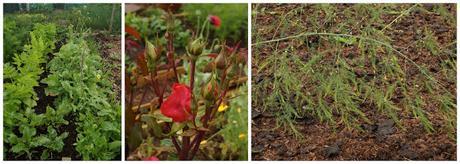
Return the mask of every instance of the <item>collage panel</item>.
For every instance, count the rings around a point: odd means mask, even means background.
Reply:
[[[134,160],[167,161],[174,160],[248,160],[248,105],[247,66],[248,4],[132,4],[126,3],[125,8],[125,138],[125,160]]]
[[[109,4],[31,3],[8,3],[3,5],[3,137],[3,160],[19,160],[23,161],[34,160],[121,160],[121,39],[121,4]]]
[[[457,4],[395,4],[387,3],[374,4],[252,4],[252,83],[252,127],[252,160],[446,160],[453,161],[457,160],[456,63]]]

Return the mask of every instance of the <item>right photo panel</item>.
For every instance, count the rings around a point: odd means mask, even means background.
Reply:
[[[456,4],[252,4],[252,82],[252,105],[251,118],[252,160],[457,160],[456,143],[457,116],[456,111],[456,23]]]

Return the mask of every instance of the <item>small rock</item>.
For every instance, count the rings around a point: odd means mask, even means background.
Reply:
[[[252,148],[252,153],[260,153],[264,151],[264,146],[262,145],[257,145],[253,147]]]
[[[363,124],[362,123],[361,128],[362,128],[367,131],[371,132],[375,132],[377,130],[378,126],[377,125]]]
[[[257,118],[261,116],[261,113],[260,112],[256,110],[252,110],[251,116],[253,120],[254,119]]]
[[[315,121],[314,117],[310,116],[306,115],[308,116],[300,117],[302,118],[298,118],[294,119],[296,120],[296,123],[304,125],[313,125],[311,124],[315,123]]]
[[[262,75],[258,75],[260,76],[256,76],[255,79],[255,83],[257,84],[263,81],[264,79]]]
[[[390,119],[386,120],[383,120],[385,121],[379,123],[378,126],[377,130],[377,134],[381,136],[388,135],[393,133],[397,130],[393,127],[394,125],[394,121]]]
[[[325,148],[324,153],[326,154],[324,154],[327,158],[334,157],[338,155],[339,155],[340,151],[339,145],[337,144],[335,144],[331,146]]]
[[[411,160],[414,160],[418,158],[418,155],[415,151],[408,149],[404,150],[401,150],[400,153],[401,156]]]
[[[277,154],[280,156],[282,156],[288,151],[285,145],[284,145],[280,147],[279,147],[277,151]]]

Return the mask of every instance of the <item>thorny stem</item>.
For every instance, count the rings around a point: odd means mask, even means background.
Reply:
[[[190,151],[191,146],[192,146],[190,142],[190,136],[184,136],[183,139],[183,148],[181,153],[180,154],[180,158],[183,159],[193,158],[193,154],[192,156],[188,156]],[[195,59],[191,59],[190,62],[190,87],[193,97],[194,82],[195,70],[196,60]],[[193,120],[195,120],[195,116],[193,116]],[[186,128],[183,130],[187,130],[187,126]],[[194,113],[193,115],[195,115]]]
[[[175,77],[176,83],[180,82],[179,81],[179,80],[176,68],[175,62],[174,51],[173,40],[174,36],[173,38],[173,33],[167,32],[168,46],[168,55],[167,55],[169,60],[169,64],[172,65]]]
[[[227,78],[227,72],[231,65],[227,65],[229,66],[225,67],[224,71],[222,75],[221,80],[224,85],[223,89],[224,88],[225,88],[219,99],[218,103],[216,105],[215,103],[212,109],[211,107],[209,111],[207,108],[204,116],[204,120],[202,120],[203,124],[203,127],[206,128],[208,127],[208,121],[212,119],[215,116],[211,115],[216,111],[223,101],[223,100],[227,93],[228,87],[226,80],[227,81],[226,76]],[[199,148],[201,140],[203,139],[205,132],[206,131],[199,131],[198,135],[197,135],[192,143],[193,147],[191,156],[193,160],[193,158],[197,152]],[[239,41],[237,45],[228,53],[232,54],[237,50],[239,46]]]
[[[127,106],[128,108],[126,109],[131,110],[132,107],[132,103],[134,98],[135,88],[131,86],[128,88],[130,88],[130,92],[129,99]],[[129,74],[127,78],[130,78]],[[131,83],[127,84],[127,85],[131,85]],[[130,82],[130,80],[128,81]]]
[[[139,104],[137,109],[138,109],[139,111],[141,106],[147,91],[147,89],[143,89],[143,91]],[[144,86],[144,88],[148,88],[146,87]]]
[[[204,128],[207,128],[208,126],[208,121],[213,117],[209,115],[213,113],[213,111],[217,110],[220,105],[222,102],[227,92],[228,87],[225,82],[226,79],[227,69],[223,69],[225,70],[221,77],[223,84],[224,82],[225,89],[222,94],[220,98],[218,103],[213,106],[214,109],[211,108],[211,110],[206,109],[205,115],[202,117],[204,117],[203,124]],[[195,138],[192,143],[192,147],[193,147],[191,156],[192,160],[199,148],[200,144],[200,143],[204,136],[205,132],[206,131],[199,131],[198,135]]]
[[[157,83],[155,82],[157,81],[153,79],[156,77],[156,73],[157,72],[153,71],[150,73],[150,77],[152,85],[152,86],[154,89],[155,94],[159,97],[160,95],[159,89]]]
[[[177,152],[181,152],[181,147],[179,145],[175,136],[171,136],[172,141],[174,146],[175,146]],[[171,127],[169,123],[165,125],[169,126],[168,127],[168,128],[172,128]]]
[[[171,136],[172,141],[175,147],[177,152],[181,152],[181,149],[179,145],[175,136]]]

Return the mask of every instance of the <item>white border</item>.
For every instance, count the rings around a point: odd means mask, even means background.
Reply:
[[[248,126],[248,130],[247,134],[248,138],[247,143],[248,141],[248,161],[252,160],[252,153],[251,149],[252,143],[252,131],[251,127],[252,123],[252,96],[252,67],[251,69],[252,63],[252,45],[251,47],[252,41],[252,4],[248,2],[248,16],[247,21],[248,26],[247,30],[248,30],[247,34],[248,42],[248,56],[247,60],[248,74],[248,80],[247,84],[248,92]]]
[[[121,129],[122,136],[121,134],[122,142],[122,153],[121,160],[124,161],[125,159],[125,79],[125,54],[124,56],[125,48],[125,42],[124,44],[125,37],[124,33],[125,29],[125,3],[121,4],[121,20],[122,18],[121,25],[121,40],[120,44],[121,48],[121,71],[122,75],[120,80],[121,80],[122,89],[121,94],[121,98],[122,122],[121,126],[122,130]]]

